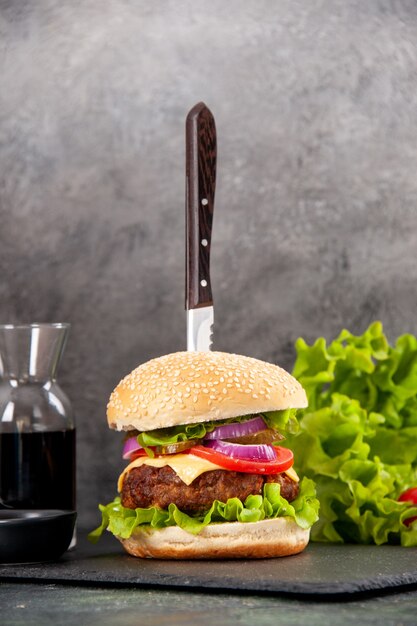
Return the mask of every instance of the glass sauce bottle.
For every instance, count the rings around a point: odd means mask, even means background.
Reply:
[[[49,509],[76,510],[75,474],[75,426],[71,403],[56,381],[57,370],[67,339],[69,324],[0,325],[0,507],[19,509]]]

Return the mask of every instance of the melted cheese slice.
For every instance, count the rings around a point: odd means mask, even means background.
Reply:
[[[121,474],[118,481],[118,491],[121,492],[125,475],[134,468],[143,465],[147,465],[159,468],[166,466],[171,467],[185,484],[189,485],[200,475],[208,471],[219,470],[224,468],[205,460],[191,454],[175,454],[157,458],[140,457],[129,464]]]
[[[144,465],[160,468],[167,466],[171,467],[185,484],[189,485],[200,475],[206,472],[216,470],[226,470],[224,468],[204,459],[191,454],[175,454],[157,458],[141,457],[131,462],[124,470],[120,476],[118,482],[118,491],[121,492],[125,475],[134,468]],[[299,482],[299,477],[292,467],[284,472],[293,482]]]
[[[289,469],[284,472],[289,478],[295,482],[299,482],[299,477],[293,467],[290,467]]]

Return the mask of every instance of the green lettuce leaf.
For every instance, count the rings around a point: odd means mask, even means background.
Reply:
[[[299,428],[299,424],[296,416],[297,410],[295,409],[286,409],[288,410],[274,411],[262,413],[264,419],[269,427],[277,431],[282,433],[295,434]]]
[[[302,338],[296,341],[297,358],[292,372],[307,391],[309,407],[297,414],[300,424],[299,433],[281,443],[294,451],[295,467],[302,476],[308,476],[316,482],[317,494],[321,504],[319,522],[312,528],[312,540],[369,543],[400,543],[406,546],[417,545],[417,522],[406,527],[404,520],[416,514],[417,507],[396,501],[402,491],[417,484],[417,339],[411,335],[404,335],[397,340],[394,346],[390,346],[380,322],[375,322],[359,337],[345,330],[328,346],[324,338],[320,338],[310,347]]]
[[[144,432],[140,433],[137,437],[138,443],[146,449],[153,446],[161,446],[191,440],[195,440],[204,439],[207,433],[222,425],[234,422],[244,422],[253,417],[253,415],[246,415],[225,420],[211,421],[202,423],[190,424]],[[297,431],[298,427],[298,423],[295,415],[296,411],[292,409],[287,410],[268,412],[261,414],[268,426],[282,432],[286,431],[293,433]]]
[[[280,495],[280,486],[276,483],[268,483],[264,485],[263,495],[251,495],[243,502],[237,498],[231,498],[225,503],[216,500],[204,515],[195,517],[190,516],[179,510],[175,504],[170,504],[167,510],[162,510],[155,507],[145,508],[129,509],[122,506],[119,497],[109,504],[99,506],[102,516],[102,524],[88,535],[91,542],[96,542],[106,528],[115,535],[122,538],[128,538],[138,526],[159,529],[175,525],[192,534],[198,534],[207,524],[238,521],[243,522],[253,522],[285,516],[294,519],[301,528],[308,529],[317,521],[319,504],[316,497],[314,483],[307,478],[301,480],[299,493],[296,499],[290,503]]]

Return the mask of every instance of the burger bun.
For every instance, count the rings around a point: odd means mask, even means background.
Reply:
[[[125,377],[117,386],[111,395],[107,409],[109,427],[119,430],[132,430],[145,431],[187,424],[229,419],[239,416],[292,408],[302,408],[307,406],[307,398],[304,390],[298,381],[279,366],[250,357],[228,353],[214,352],[177,352],[153,359],[141,365]]]
[[[301,529],[293,519],[284,517],[254,522],[244,522],[216,523],[208,525],[197,535],[193,535],[177,526],[172,526],[161,529],[153,529],[149,527],[137,527],[129,539],[118,538],[127,552],[133,556],[145,558],[170,559],[223,559],[246,558],[267,558],[293,555],[302,551],[308,545],[310,530]]]

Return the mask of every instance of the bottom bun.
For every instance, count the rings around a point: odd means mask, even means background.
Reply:
[[[217,523],[206,526],[198,535],[192,535],[177,526],[173,526],[158,530],[149,528],[137,528],[129,539],[118,538],[128,553],[137,557],[167,559],[217,559],[240,558],[268,558],[292,555],[301,552],[308,544],[310,531],[301,529],[292,518],[281,517],[252,523],[233,522],[229,523]]]

